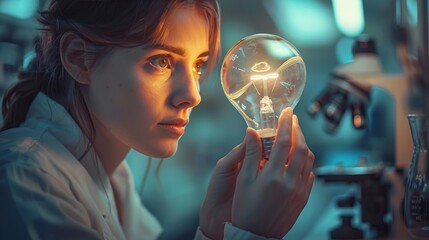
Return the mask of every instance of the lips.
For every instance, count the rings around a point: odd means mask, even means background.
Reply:
[[[174,125],[184,127],[188,124],[188,120],[179,118],[177,119],[175,119],[167,121],[161,122],[160,125]]]
[[[177,119],[168,120],[160,123],[158,124],[161,128],[164,131],[171,135],[176,136],[180,136],[184,134],[185,128],[189,121],[186,119],[177,118]]]

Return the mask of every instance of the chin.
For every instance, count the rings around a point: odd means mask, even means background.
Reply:
[[[149,156],[156,158],[168,158],[172,156],[176,153],[176,149],[175,151],[169,152],[165,152],[157,153]]]
[[[135,149],[133,149],[147,156],[155,158],[167,158],[173,156],[177,151],[177,144],[174,144],[174,146],[168,146],[162,145],[153,147],[149,149],[145,148],[146,149],[138,149],[140,148]]]

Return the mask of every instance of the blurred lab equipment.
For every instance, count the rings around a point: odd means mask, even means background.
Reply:
[[[389,216],[391,207],[390,194],[392,186],[383,176],[384,164],[368,166],[364,163],[365,159],[360,159],[362,166],[349,167],[335,166],[324,166],[315,170],[318,177],[328,183],[347,183],[357,185],[357,192],[345,197],[342,197],[337,200],[337,208],[344,209],[349,209],[359,207],[359,214],[355,215],[349,212],[338,215],[341,220],[341,224],[335,228],[330,230],[330,239],[334,240],[339,239],[363,239],[365,235],[368,238],[378,238],[390,236],[390,230],[392,222]],[[351,221],[356,215],[360,215],[360,221],[367,224],[368,228],[366,234],[360,226],[353,226]]]
[[[419,112],[429,113],[429,12],[429,8],[428,1],[424,0],[417,0],[413,1],[407,0],[396,0],[397,16],[397,25],[396,34],[397,40],[396,49],[397,55],[404,69],[404,73],[409,83],[409,89],[407,101],[405,102],[412,110]],[[410,23],[410,10],[408,6],[409,2],[414,2],[416,5],[414,10],[416,11],[417,24]]]
[[[407,4],[407,0],[398,0],[397,5],[399,12],[397,21],[398,31],[403,37],[398,39],[397,52],[405,71],[406,75],[410,82],[410,90],[407,104],[411,107],[421,109],[423,114],[409,114],[408,117],[410,130],[414,144],[412,157],[410,160],[408,173],[406,180],[403,208],[405,222],[410,236],[416,239],[429,239],[429,195],[427,174],[429,173],[428,150],[429,142],[429,53],[429,6],[427,1],[423,0],[417,0],[417,25],[414,29],[407,21],[408,17]],[[416,54],[412,54],[410,48],[416,48]]]
[[[407,168],[412,155],[412,146],[411,135],[407,127],[408,123],[407,116],[411,111],[406,102],[409,92],[409,83],[405,75],[389,75],[384,73],[377,53],[375,40],[365,34],[357,38],[353,47],[353,61],[339,66],[333,70],[326,90],[320,94],[310,106],[307,113],[313,116],[322,111],[328,124],[325,129],[329,134],[334,134],[347,109],[351,109],[351,125],[356,129],[364,129],[368,124],[369,115],[366,113],[371,103],[371,94],[374,88],[378,88],[388,93],[392,97],[395,108],[393,119],[394,123],[395,147],[394,160],[382,159],[366,159],[357,161],[356,166],[322,166],[315,170],[317,176],[327,182],[344,182],[357,184],[359,190],[356,196],[352,195],[360,209],[360,222],[369,224],[369,228],[364,235],[370,238],[388,237],[401,228],[401,219],[398,215],[400,205],[396,199],[400,190],[396,188],[399,178],[396,173],[385,167],[393,167],[399,171]],[[357,226],[352,226],[349,222],[353,215],[347,215],[341,214],[342,224],[330,231],[331,239],[359,239],[359,231],[365,232]],[[395,191],[391,190],[395,187]]]
[[[6,88],[14,82],[17,73],[19,69],[22,65],[23,51],[23,46],[14,42],[10,42],[0,39],[0,96]]]
[[[365,222],[364,212],[368,210],[374,210],[373,206],[379,206],[380,213],[392,213],[390,220],[375,217],[376,229],[380,229],[383,235],[383,227],[392,235],[401,239],[407,239],[411,237],[421,239],[428,239],[429,225],[429,208],[426,172],[428,172],[428,159],[427,155],[428,139],[427,131],[429,124],[420,119],[427,118],[429,98],[429,74],[428,15],[428,2],[423,0],[417,0],[417,6],[418,22],[416,30],[412,30],[407,21],[407,0],[397,0],[397,7],[396,52],[404,70],[404,74],[396,76],[384,74],[379,63],[374,41],[366,35],[358,38],[353,49],[354,59],[352,63],[341,65],[332,72],[332,79],[329,83],[327,89],[315,99],[308,109],[308,113],[313,116],[322,111],[328,123],[326,128],[327,132],[333,134],[348,106],[352,111],[352,126],[358,129],[364,128],[368,123],[364,108],[371,104],[371,89],[375,87],[385,90],[393,97],[395,109],[394,117],[395,149],[394,171],[383,166],[383,159],[377,159],[380,163],[358,167],[323,166],[315,170],[317,176],[327,181],[348,182],[357,182],[360,186],[360,191],[356,200],[361,203],[361,221]],[[342,225],[330,231],[332,239],[358,239],[362,230],[351,224],[351,215],[341,215]],[[383,191],[378,200],[374,199],[371,206],[364,204],[366,196],[374,196]],[[400,215],[401,209],[405,215],[405,221],[409,236],[405,236],[401,229],[406,230]],[[404,179],[400,172],[409,168],[407,184],[403,186]],[[409,49],[414,47],[418,50],[415,57]],[[381,188],[376,191],[368,190],[377,185]],[[404,207],[399,203],[404,196],[405,190]],[[411,39],[411,33],[416,34],[415,39]],[[341,203],[337,207],[345,207]],[[421,111],[427,115],[420,115]],[[349,198],[355,199],[353,195]],[[343,202],[344,198],[338,201]]]
[[[385,159],[375,159],[362,156],[355,165],[345,164],[333,166],[322,166],[315,169],[316,176],[326,182],[341,183],[347,183],[357,185],[357,192],[345,198],[338,199],[337,207],[341,209],[359,207],[360,223],[366,224],[369,228],[362,228],[362,224],[352,225],[352,219],[358,216],[348,213],[339,215],[342,221],[340,225],[330,231],[330,239],[349,239],[376,238],[388,237],[400,228],[401,220],[397,213],[400,208],[398,202],[393,200],[392,188],[396,185],[390,180],[399,178],[385,167],[392,165],[397,169],[403,169],[409,164],[412,148],[411,140],[406,136],[410,134],[403,122],[407,123],[408,106],[404,103],[409,89],[407,79],[401,75],[388,75],[384,73],[377,52],[375,40],[366,35],[362,35],[356,39],[352,50],[354,58],[352,62],[338,66],[333,70],[327,87],[315,100],[307,110],[311,117],[321,112],[325,118],[327,123],[325,130],[330,134],[334,134],[348,109],[351,111],[351,127],[359,130],[367,128],[370,117],[366,112],[371,103],[371,94],[375,87],[380,88],[390,94],[394,101],[396,111],[392,117],[395,123],[395,160],[390,162]],[[342,204],[348,199],[349,204]]]
[[[243,117],[248,126],[257,130],[262,140],[264,148],[264,158],[268,159],[276,134],[277,123],[280,113],[287,107],[295,107],[301,97],[306,81],[306,70],[304,62],[296,48],[289,42],[278,36],[270,34],[256,34],[244,38],[239,41],[229,50],[224,59],[221,71],[221,79],[222,87],[227,97],[233,105]]]
[[[17,0],[15,1],[0,1],[0,96],[2,96],[5,89],[7,88],[16,81],[18,72],[26,64],[24,64],[33,49],[33,39],[37,32],[37,22],[34,17],[33,17],[39,7],[43,5],[45,1],[34,0],[30,1]]]
[[[415,239],[429,238],[429,156],[429,115],[418,115],[412,114],[408,116],[414,145],[413,155],[406,184],[405,195],[405,218],[409,234]]]
[[[407,79],[402,75],[390,75],[384,74],[377,53],[375,41],[367,35],[361,35],[356,41],[353,47],[353,54],[354,58],[352,62],[341,65],[334,69],[331,75],[332,78],[327,87],[315,100],[308,109],[309,116],[315,116],[318,112],[322,111],[327,121],[326,131],[331,134],[334,134],[346,110],[350,108],[352,115],[352,126],[357,129],[362,129],[366,127],[368,123],[367,109],[371,102],[371,92],[372,88],[379,88],[387,92],[392,96],[395,107],[395,115],[393,116],[395,137],[395,159],[392,161],[396,167],[402,169],[407,167],[411,156],[412,146],[411,136],[406,126],[408,125],[407,116],[409,112],[408,106],[405,104],[409,91],[409,87]]]

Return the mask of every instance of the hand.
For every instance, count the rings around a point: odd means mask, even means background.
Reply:
[[[291,108],[287,108],[280,116],[276,140],[268,160],[262,170],[259,166],[262,154],[261,142],[256,131],[248,128],[245,141],[245,157],[237,180],[232,209],[232,225],[261,236],[282,239],[292,227],[307,202],[313,184],[314,176],[312,170],[314,155],[309,149],[298,123],[298,119],[293,113]]]
[[[241,164],[244,158],[245,150],[245,146],[243,142],[237,146],[228,154],[217,162],[216,167],[209,183],[208,190],[200,212],[200,227],[203,233],[212,240],[223,239],[224,222],[231,222],[231,210],[235,187],[236,179],[240,170]]]

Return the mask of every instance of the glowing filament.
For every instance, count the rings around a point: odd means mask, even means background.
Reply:
[[[249,78],[254,81],[263,80],[268,81],[266,80],[272,79],[276,79],[280,76],[279,75],[278,73],[267,73],[269,74],[261,75],[253,75]]]
[[[267,96],[269,95],[268,88],[268,83],[266,83],[270,80],[274,80],[275,81],[278,79],[279,75],[278,73],[267,73],[269,74],[259,75],[253,75],[249,78],[253,81],[251,82],[262,81],[263,87],[263,96]],[[260,94],[261,96],[260,90],[258,90],[257,84],[254,84],[256,89],[259,95]],[[274,88],[274,85],[273,86]]]

